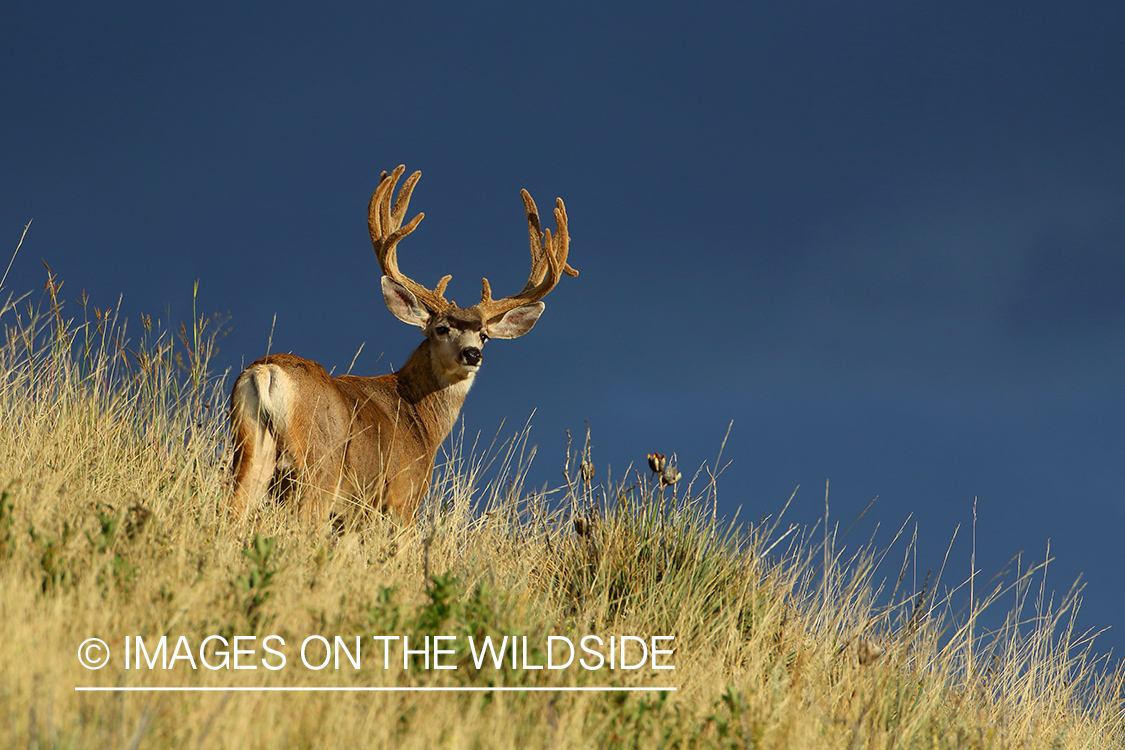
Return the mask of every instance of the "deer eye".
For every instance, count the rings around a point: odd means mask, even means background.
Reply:
[[[482,344],[488,341],[490,337],[486,334],[482,333],[481,336],[481,340]]]
[[[435,328],[435,333],[443,336],[449,333],[449,327],[444,325],[440,325]]]

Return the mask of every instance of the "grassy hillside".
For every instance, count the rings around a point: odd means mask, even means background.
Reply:
[[[147,322],[131,337],[114,315],[81,300],[76,320],[69,322],[53,279],[41,307],[9,303],[0,317],[6,329],[0,364],[0,746],[45,748],[270,747],[396,747],[1115,748],[1125,745],[1125,673],[1109,669],[1070,628],[1074,598],[1053,604],[1035,568],[1021,571],[1009,589],[983,591],[979,580],[956,586],[914,570],[908,533],[885,548],[842,549],[832,528],[796,529],[777,518],[735,527],[715,516],[715,484],[708,473],[667,488],[646,471],[611,484],[590,476],[588,444],[575,448],[567,465],[568,483],[548,498],[521,483],[533,452],[519,436],[499,449],[475,451],[454,440],[418,527],[401,527],[382,517],[356,518],[344,533],[300,529],[291,507],[267,508],[250,528],[234,527],[224,515],[227,475],[224,385],[207,370],[211,332],[203,318],[176,332]],[[625,635],[671,651],[633,669],[609,668],[608,644],[600,668],[531,669],[548,663],[546,649],[594,635],[618,648]],[[77,688],[357,687],[670,688],[676,691],[78,692]],[[78,661],[80,643],[100,637],[112,654],[107,667],[88,671]],[[301,644],[311,636],[305,657],[315,668],[328,654],[323,644],[362,645],[359,669],[343,654],[320,670],[301,663]],[[416,655],[403,669],[402,636],[416,647],[442,635],[439,670]],[[484,637],[521,639],[499,666],[474,654]],[[976,619],[986,606],[1013,609],[1001,631],[984,633]],[[639,660],[639,641],[630,640],[628,660]]]

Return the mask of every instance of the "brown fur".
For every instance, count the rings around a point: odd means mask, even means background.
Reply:
[[[367,497],[377,509],[386,509],[407,520],[412,517],[428,488],[436,452],[456,421],[471,381],[442,386],[434,373],[430,355],[431,341],[425,340],[398,373],[372,378],[350,376],[330,377],[320,364],[289,354],[270,355],[253,363],[237,380],[231,396],[231,419],[235,436],[234,475],[236,486],[230,509],[240,516],[261,497],[280,471],[291,470],[306,487],[301,512],[305,521],[317,524],[338,500]]]

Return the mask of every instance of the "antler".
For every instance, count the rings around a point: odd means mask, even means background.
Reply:
[[[496,300],[492,300],[490,284],[486,278],[482,279],[483,290],[481,300],[474,308],[478,310],[486,323],[503,315],[514,308],[539,301],[556,286],[563,272],[572,277],[578,276],[578,271],[567,263],[569,244],[566,208],[561,198],[557,198],[554,213],[557,229],[553,237],[550,230],[542,231],[537,206],[526,190],[520,190],[527,215],[531,255],[531,271],[525,287],[517,295]]]
[[[395,186],[406,168],[401,164],[389,175],[383,172],[378,186],[369,203],[369,230],[376,256],[385,275],[409,289],[431,312],[440,313],[453,305],[442,296],[451,276],[445,275],[432,290],[405,276],[398,268],[396,246],[399,240],[411,233],[424,217],[424,213],[419,213],[405,226],[401,225],[407,210],[412,191],[421,176],[420,171],[416,171],[404,182],[392,209],[391,198]]]

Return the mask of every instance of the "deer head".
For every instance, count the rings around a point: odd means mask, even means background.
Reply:
[[[443,296],[451,275],[443,276],[431,290],[402,273],[398,267],[397,243],[417,227],[425,214],[419,212],[406,226],[402,225],[412,192],[422,173],[415,171],[404,183],[392,205],[392,193],[405,168],[401,165],[389,175],[384,171],[369,204],[368,225],[375,253],[384,274],[381,283],[386,306],[400,321],[422,328],[430,345],[431,360],[436,372],[449,383],[471,380],[482,362],[481,348],[489,338],[507,339],[516,338],[530,331],[545,308],[542,299],[556,286],[562,275],[577,276],[579,272],[567,264],[569,242],[565,205],[560,197],[554,210],[557,232],[541,230],[537,207],[526,190],[521,191],[527,216],[531,256],[531,270],[525,288],[515,295],[494,300],[487,278],[483,279],[481,301],[464,309]]]

